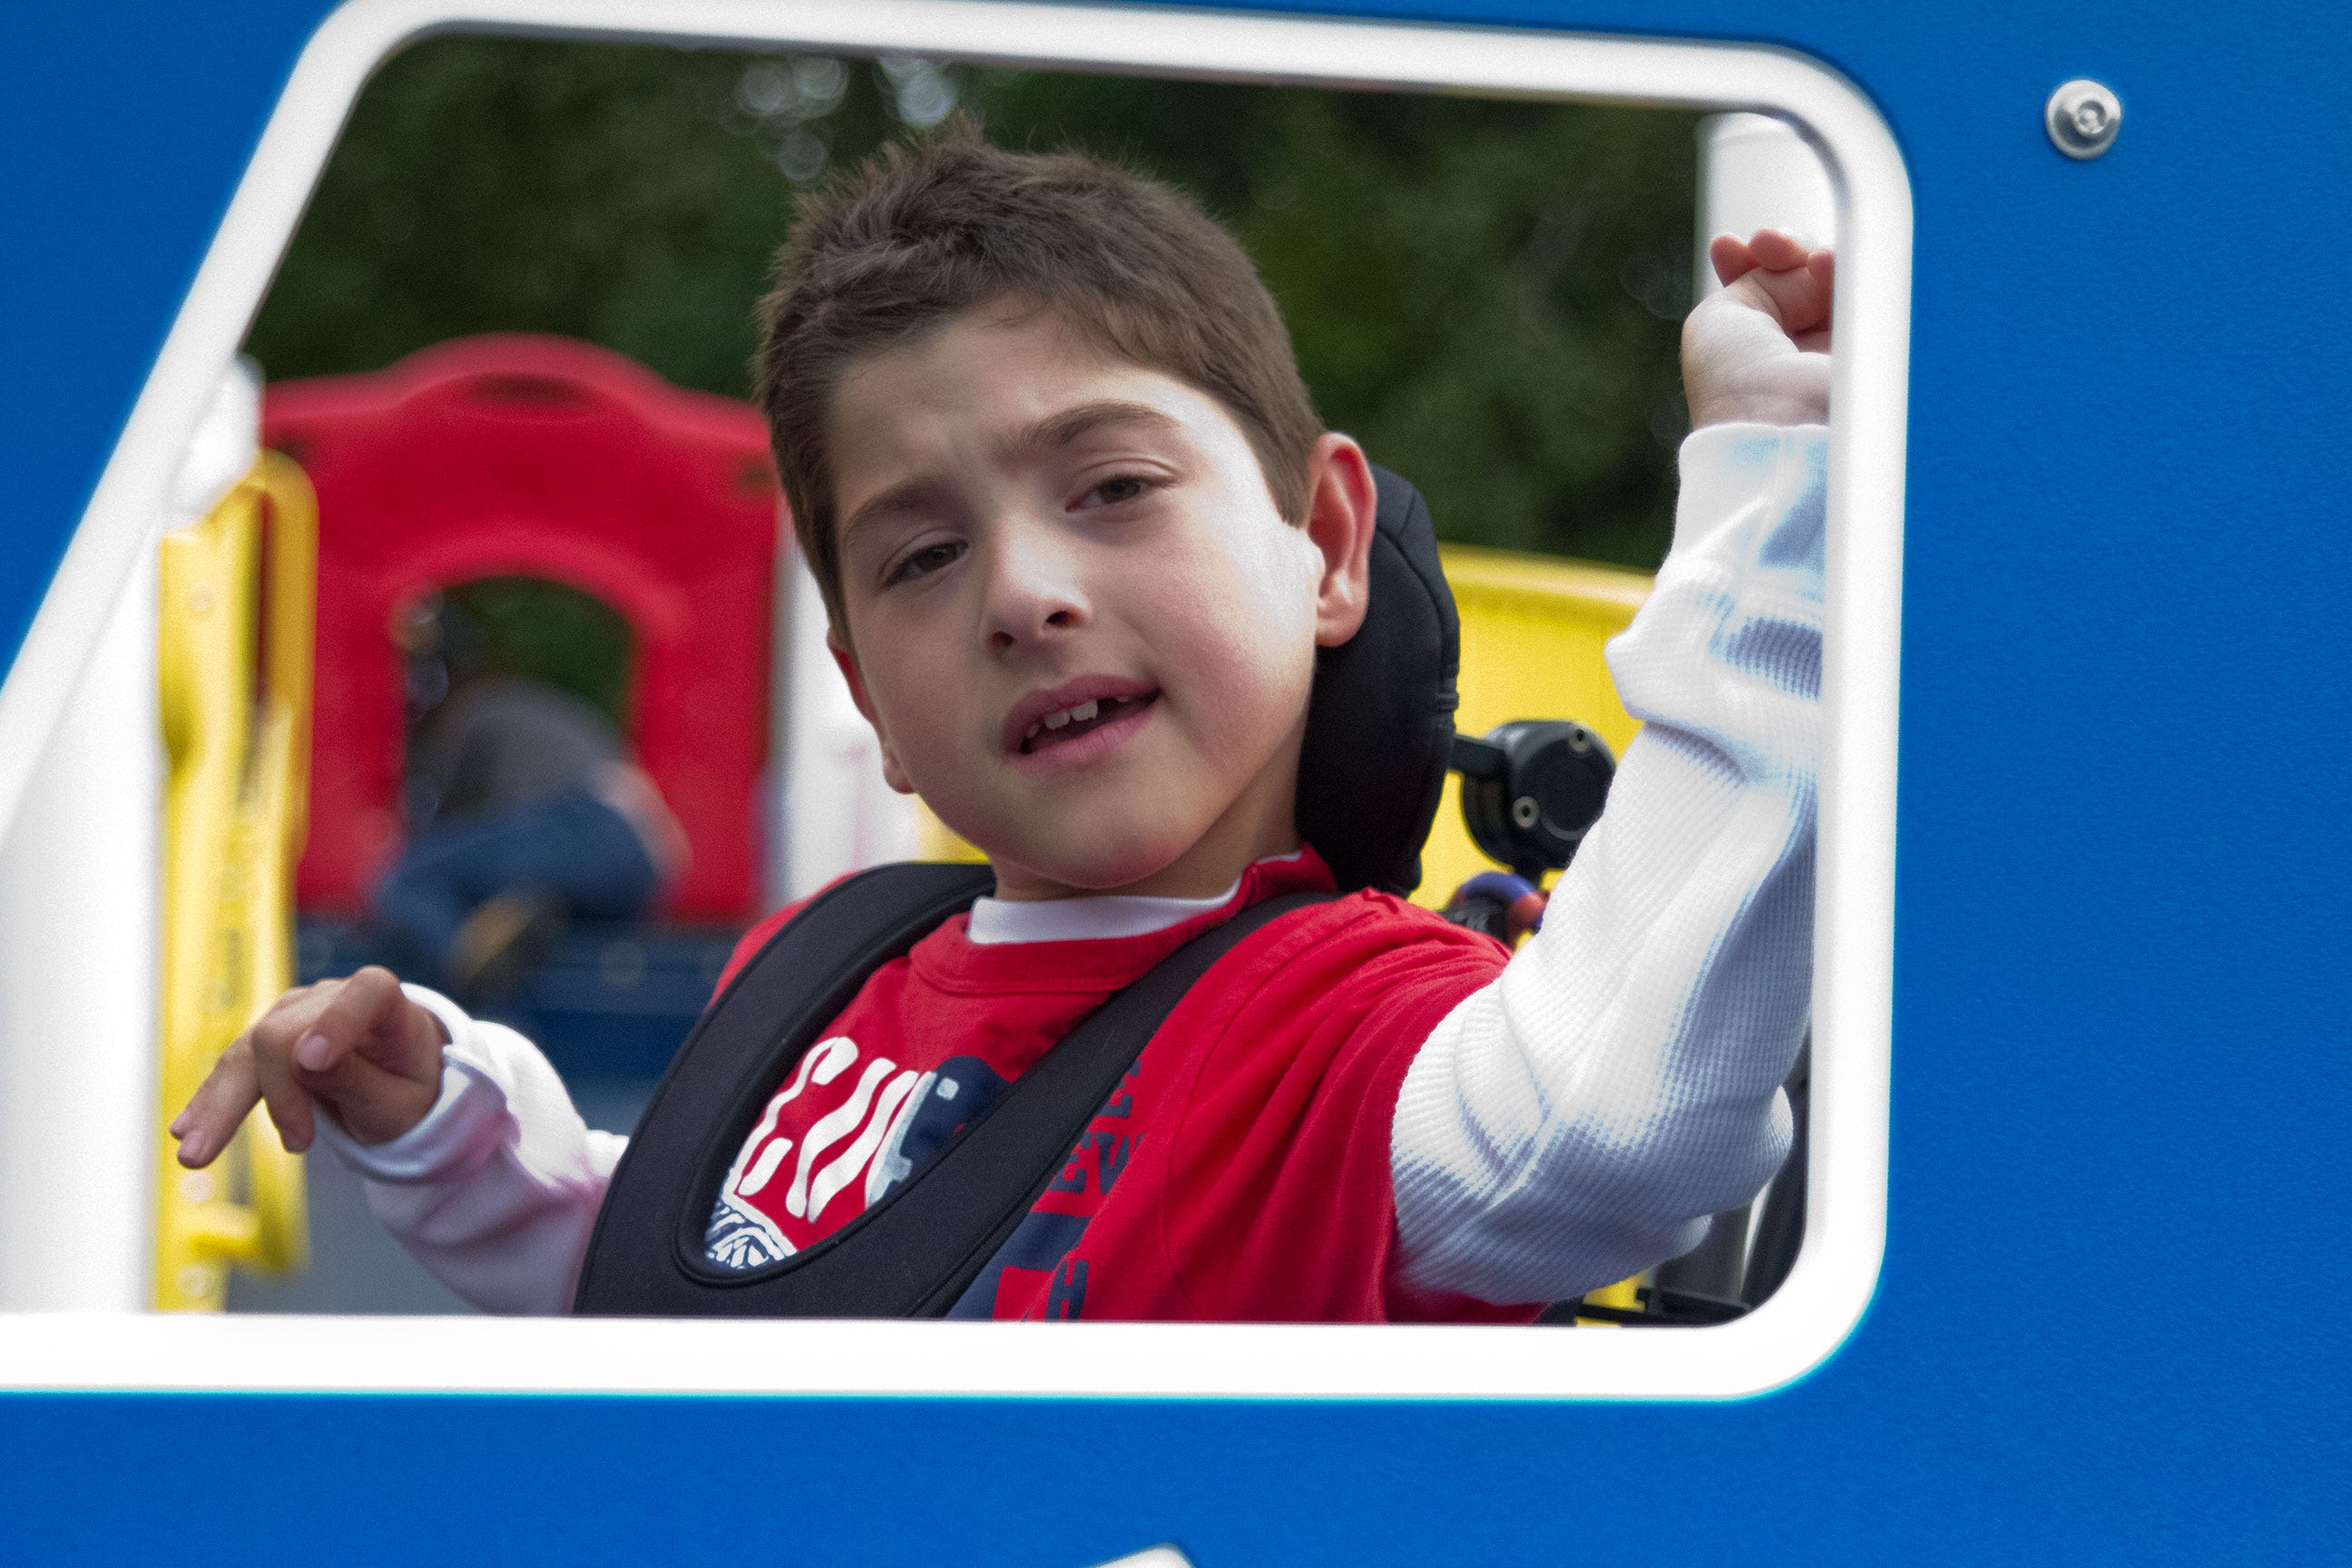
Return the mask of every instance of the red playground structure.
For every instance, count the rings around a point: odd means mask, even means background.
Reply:
[[[761,891],[756,824],[768,748],[772,613],[781,507],[762,419],[746,404],[673,387],[631,360],[572,339],[501,333],[421,350],[382,373],[273,384],[266,393],[263,441],[302,465],[318,491],[320,510],[316,705],[308,846],[298,872],[298,899],[306,910],[352,915],[400,847],[404,706],[403,661],[389,635],[394,610],[427,592],[498,575],[542,578],[593,595],[626,621],[634,647],[624,713],[628,742],[686,830],[693,860],[667,903],[679,919],[737,922],[756,912]]]

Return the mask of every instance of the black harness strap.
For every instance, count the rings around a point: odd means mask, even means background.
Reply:
[[[898,1317],[943,1315],[1011,1235],[1064,1164],[1079,1137],[1185,992],[1226,952],[1280,915],[1334,895],[1297,894],[1262,901],[1192,941],[1088,1016],[1016,1079],[1001,1100],[905,1184],[821,1243],[777,1262],[745,1271],[719,1268],[704,1256],[705,1237],[719,1186],[768,1098],[876,968],[894,958],[992,885],[985,867],[902,864],[861,873],[818,898],[752,959],[689,1035],[658,1089],[611,1183],[584,1262],[573,1310],[593,1315]]]
[[[992,871],[979,866],[891,865],[848,878],[815,898],[744,966],[688,1033],[657,1087],[614,1173],[591,1237],[572,1309],[578,1313],[610,1315],[710,1312],[718,1308],[688,1304],[697,1280],[670,1281],[669,1242],[703,1173],[718,1151],[719,1169],[698,1187],[705,1205],[716,1199],[719,1180],[763,1105],[812,1043],[816,1030],[844,1009],[870,973],[993,886]],[[707,1214],[696,1223],[698,1246]]]

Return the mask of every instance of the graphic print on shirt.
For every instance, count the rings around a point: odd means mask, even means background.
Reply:
[[[811,1047],[752,1129],[720,1189],[704,1240],[708,1259],[721,1267],[744,1270],[780,1260],[829,1234],[898,1185],[1001,1097],[1008,1082],[977,1057],[951,1057],[929,1073],[900,1068],[887,1058],[874,1058],[858,1068],[859,1047],[847,1036],[834,1036]],[[851,1188],[859,1188],[862,1201],[835,1206],[835,1200]]]
[[[1119,1084],[1080,1136],[1045,1194],[946,1314],[950,1318],[1075,1320],[1084,1315],[1089,1260],[1074,1256],[1096,1211],[1111,1193],[1141,1138],[1130,1129],[1139,1061],[1129,1065]]]

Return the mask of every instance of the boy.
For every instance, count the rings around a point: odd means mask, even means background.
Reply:
[[[1362,622],[1375,491],[1361,449],[1316,422],[1273,302],[1234,240],[1173,191],[1075,155],[1012,155],[958,132],[881,155],[803,214],[766,308],[760,379],[787,495],[830,613],[833,653],[881,742],[887,774],[991,856],[997,889],[875,974],[772,1095],[713,1200],[708,1261],[746,1268],[807,1248],[891,1191],[1077,1020],[1192,935],[1261,899],[1331,881],[1292,816],[1316,647],[1344,643]],[[1686,1250],[1707,1215],[1751,1197],[1786,1155],[1790,1118],[1780,1094],[1809,1006],[1829,258],[1770,234],[1715,246],[1727,289],[1694,310],[1684,348],[1693,419],[1675,552],[1612,659],[1628,707],[1649,724],[1623,759],[1610,807],[1553,897],[1545,929],[1516,955],[1386,895],[1362,891],[1284,917],[1231,951],[1171,1013],[1045,1196],[953,1308],[957,1316],[1508,1321]],[[622,1141],[586,1130],[529,1043],[373,970],[291,994],[236,1044],[174,1125],[187,1164],[209,1162],[259,1097],[292,1148],[321,1137],[367,1176],[378,1215],[452,1288],[492,1310],[562,1311]]]

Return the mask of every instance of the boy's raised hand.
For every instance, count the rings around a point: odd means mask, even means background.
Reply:
[[[435,1016],[405,997],[392,973],[371,965],[348,977],[290,990],[230,1046],[168,1131],[180,1141],[177,1157],[185,1167],[201,1168],[217,1157],[257,1100],[264,1101],[286,1147],[298,1152],[310,1147],[320,1104],[361,1143],[383,1142],[414,1128],[436,1101],[441,1088],[443,1032]]]
[[[1827,422],[1829,414],[1831,323],[1833,276],[1832,254],[1768,228],[1745,240],[1721,235],[1710,245],[1709,258],[1725,288],[1697,303],[1685,321],[1682,348],[1685,385],[1693,428],[1736,420],[1789,425]]]

